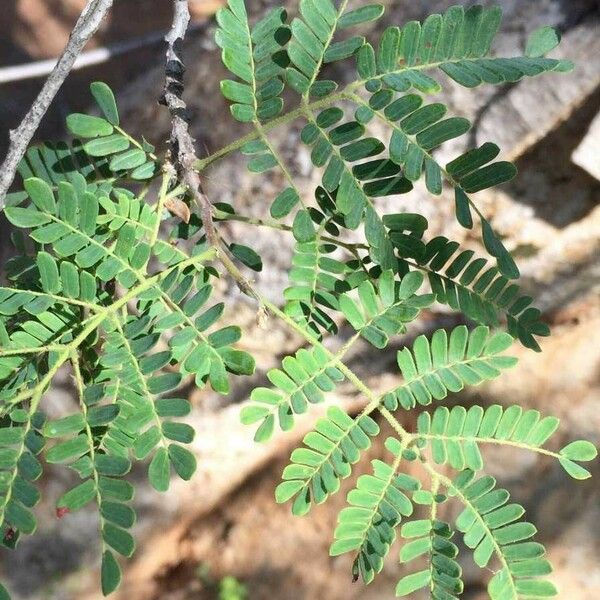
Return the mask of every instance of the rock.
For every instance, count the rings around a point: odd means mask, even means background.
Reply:
[[[597,88],[600,83],[600,63],[596,58],[600,50],[600,39],[597,34],[597,24],[592,20],[573,28],[565,34],[557,51],[552,53],[553,57],[572,60],[576,65],[576,69],[570,74],[547,74],[537,78],[525,80],[515,86],[499,92],[498,97],[483,110],[478,119],[477,136],[477,144],[493,138],[504,151],[509,160],[514,160],[545,136],[558,124],[567,119]]]
[[[597,179],[600,180],[600,112],[592,123],[585,137],[572,156],[574,163],[584,169]]]

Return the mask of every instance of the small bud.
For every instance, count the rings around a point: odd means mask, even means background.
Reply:
[[[16,531],[11,527],[9,527],[6,532],[4,537],[4,541],[8,542],[11,541],[15,538]]]
[[[56,518],[60,520],[61,519],[69,513],[71,511],[66,507],[57,507],[56,510]]]
[[[352,583],[356,583],[359,579],[360,570],[359,565],[359,557],[357,557],[353,563],[352,568]]]
[[[267,309],[263,306],[260,306],[257,313],[256,318],[257,325],[262,329],[267,329],[269,317]]]

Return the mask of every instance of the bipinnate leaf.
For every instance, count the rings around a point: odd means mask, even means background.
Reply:
[[[352,553],[351,577],[371,583],[399,535],[401,563],[420,562],[400,579],[395,592],[404,597],[425,593],[438,600],[457,599],[464,591],[456,530],[477,567],[493,571],[487,587],[491,600],[552,597],[558,593],[547,577],[553,571],[523,510],[483,469],[486,445],[508,446],[557,460],[573,479],[588,479],[598,450],[590,441],[572,441],[556,452],[553,441],[559,419],[516,405],[463,406],[456,399],[422,411],[415,421],[395,413],[443,401],[467,387],[493,380],[515,365],[516,359],[505,354],[515,339],[535,351],[550,331],[543,314],[515,283],[520,271],[501,232],[477,204],[476,194],[511,181],[518,172],[494,143],[482,143],[442,165],[440,147],[469,133],[472,124],[443,103],[441,74],[464,87],[511,84],[546,73],[570,72],[573,63],[546,57],[561,41],[559,32],[546,26],[530,34],[524,56],[500,57],[492,49],[503,15],[499,7],[472,5],[387,27],[369,43],[363,35],[384,12],[384,3],[300,0],[291,20],[282,5],[250,20],[245,0],[226,0],[217,14],[215,40],[229,76],[219,85],[234,118],[249,130],[239,139],[199,161],[192,152],[168,152],[122,130],[114,94],[104,82],[89,86],[100,116],[75,113],[66,118],[71,142],[48,142],[30,147],[18,166],[21,188],[7,195],[5,215],[14,229],[15,256],[6,264],[0,296],[0,543],[9,550],[35,531],[43,464],[66,466],[78,479],[58,494],[57,518],[94,505],[102,542],[101,587],[105,596],[117,590],[123,576],[116,556],[131,557],[135,550],[134,484],[125,479],[135,464],[145,460],[150,486],[167,492],[172,474],[188,482],[197,469],[188,395],[196,387],[229,396],[235,377],[254,374],[256,359],[237,346],[243,336],[227,300],[210,302],[216,282],[227,273],[259,306],[254,347],[264,325],[285,324],[296,352],[274,345],[285,356],[266,374],[267,384],[253,388],[240,414],[242,423],[255,426],[254,441],[267,442],[279,428],[283,435],[295,427],[300,414],[312,427],[291,454],[274,498],[300,517],[338,492],[384,426],[395,434],[385,442],[391,460],[372,459],[370,472],[357,478],[338,517],[330,556]],[[251,216],[207,192],[199,201],[212,211],[214,223],[193,204],[188,171],[195,170],[204,185],[207,168],[238,149],[246,158],[249,172],[269,178],[269,185],[259,185]],[[293,238],[294,247],[281,309],[241,270],[261,271],[269,263],[237,231],[250,226],[268,227]],[[398,196],[409,194],[422,178],[423,188],[443,202],[452,192],[457,223],[471,231],[479,218],[484,257],[448,238],[431,236],[423,214],[401,212]],[[401,382],[389,391],[373,389],[354,364],[379,360],[378,351],[397,343]],[[436,301],[461,314],[463,325],[425,335],[413,322]],[[46,419],[47,393],[58,374],[75,390],[76,404]],[[320,172],[313,198],[304,193],[294,178],[310,163]],[[354,57],[358,73],[341,83],[330,79],[337,71],[324,66]],[[440,520],[455,509],[439,510],[446,501],[463,505],[454,525]],[[343,382],[343,397],[356,396],[352,413],[339,407],[335,393]],[[280,128],[302,120],[297,136],[281,137]],[[408,474],[407,462],[426,470],[424,481]],[[308,147],[306,156],[288,144],[297,138]],[[370,351],[357,354],[355,344],[363,340]],[[0,584],[0,600],[9,598]]]

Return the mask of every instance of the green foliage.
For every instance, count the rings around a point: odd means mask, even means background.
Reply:
[[[591,475],[581,464],[596,459],[597,450],[589,441],[574,441],[552,450],[559,420],[519,406],[438,406],[418,416],[416,431],[409,432],[394,413],[443,401],[451,394],[498,377],[517,362],[504,353],[517,338],[525,347],[540,351],[537,338],[550,335],[542,314],[519,289],[517,264],[471,196],[514,178],[515,166],[499,159],[500,148],[488,142],[442,165],[435,150],[470,131],[469,120],[450,115],[444,103],[425,102],[424,96],[440,91],[447,77],[466,87],[519,81],[524,77],[571,70],[570,62],[546,57],[561,41],[556,31],[545,27],[531,34],[524,56],[501,58],[490,53],[502,17],[498,7],[451,7],[445,14],[388,28],[372,43],[348,31],[382,17],[383,5],[366,3],[350,8],[348,0],[300,0],[298,15],[289,22],[284,8],[275,8],[253,25],[242,0],[230,0],[217,14],[216,40],[231,76],[220,85],[234,118],[249,127],[249,134],[193,165],[202,174],[213,163],[239,149],[253,174],[278,170],[284,182],[263,218],[244,216],[227,204],[214,204],[214,230],[229,220],[291,233],[295,247],[282,309],[253,290],[251,296],[259,301],[259,321],[277,319],[306,344],[265,374],[270,386],[256,386],[241,411],[242,422],[255,426],[258,443],[296,427],[298,416],[323,411],[292,456],[275,494],[278,503],[291,501],[294,514],[303,515],[335,494],[380,433],[379,420],[384,419],[395,432],[385,443],[390,460],[371,459],[372,473],[358,477],[339,516],[330,555],[353,554],[352,575],[369,584],[381,570],[396,538],[404,538],[399,561],[412,565],[395,590],[400,597],[425,589],[433,599],[456,599],[463,591],[455,531],[460,531],[478,566],[495,571],[487,589],[492,600],[556,596],[555,586],[543,579],[551,570],[531,524],[520,520],[524,512],[489,475],[476,479],[488,445],[510,446],[555,459],[576,480]],[[121,582],[120,558],[134,554],[134,485],[128,481],[130,469],[143,461],[151,487],[166,492],[173,475],[189,481],[197,468],[193,429],[186,421],[193,408],[184,395],[189,384],[229,395],[233,377],[253,374],[255,360],[238,346],[241,328],[221,321],[228,312],[224,302],[210,300],[224,270],[247,292],[238,269],[263,270],[262,256],[238,239],[213,248],[199,215],[173,223],[172,204],[192,205],[190,195],[165,151],[133,138],[121,126],[115,97],[106,84],[94,82],[90,89],[100,113],[68,115],[67,128],[74,140],[30,147],[19,168],[22,189],[9,195],[5,215],[14,228],[15,255],[6,265],[6,285],[0,288],[0,540],[10,550],[37,527],[33,510],[41,497],[36,485],[45,463],[66,466],[77,479],[57,500],[58,517],[96,504],[101,542],[101,589],[108,596]],[[420,213],[381,213],[381,199],[409,194],[420,179],[435,197],[450,189],[458,223],[467,230],[479,225],[483,246],[496,265],[446,238],[428,235],[428,222]],[[302,119],[301,139],[322,176],[312,199],[303,194],[269,132]],[[389,391],[374,391],[348,366],[347,355],[361,339],[368,344],[368,361],[394,346],[402,382]],[[71,373],[79,405],[48,421],[43,412],[46,393],[60,369]],[[436,301],[462,314],[468,324],[426,334],[413,322]],[[340,385],[355,389],[365,408],[355,417],[329,402]],[[325,65],[352,58],[358,70],[355,80],[340,88]],[[439,519],[439,506],[450,499],[463,505],[464,511],[451,523]],[[219,592],[222,597],[246,597],[244,587],[226,578]],[[383,140],[372,133],[371,123],[378,120],[390,132]],[[422,480],[403,472],[409,463],[428,476]],[[299,101],[299,105],[286,112],[283,98]],[[398,336],[418,331],[411,346]],[[441,465],[458,472],[452,480]]]
[[[496,326],[499,324],[499,314],[504,314],[508,325],[508,330],[512,336],[519,339],[524,346],[539,351],[540,347],[534,336],[547,337],[550,333],[548,326],[541,321],[541,311],[531,306],[533,299],[520,294],[520,288],[499,272],[499,268],[488,266],[488,262],[480,257],[475,258],[472,250],[459,251],[459,245],[443,237],[436,237],[424,246],[419,246],[406,256],[412,258],[427,274],[432,290],[436,296],[436,300],[462,312],[471,319],[479,323]],[[414,239],[404,239],[405,246],[415,248]]]
[[[396,595],[402,597],[406,596],[422,588],[429,588],[431,597],[455,598],[462,593],[464,585],[461,579],[462,570],[457,561],[459,549],[451,540],[454,534],[450,524],[433,518],[412,521],[405,524],[401,530],[401,536],[408,541],[403,545],[400,554],[400,561],[406,563],[426,554],[430,556],[428,569],[422,570],[403,577],[398,583],[396,589]],[[432,507],[432,514],[435,515],[435,507]]]
[[[276,490],[276,502],[283,503],[295,497],[292,510],[297,515],[304,515],[311,509],[311,503],[320,504],[326,501],[329,496],[340,489],[340,480],[351,476],[352,466],[360,460],[361,453],[369,449],[371,445],[370,438],[379,434],[379,427],[372,418],[365,414],[353,419],[336,406],[328,408],[327,418],[319,419],[315,426],[315,430],[306,435],[303,440],[305,447],[298,448],[291,453],[291,463],[283,472],[283,481]]]
[[[294,357],[289,356],[285,358],[282,364],[283,369],[273,369],[268,372],[267,376],[275,389],[258,387],[253,390],[251,396],[252,404],[244,408],[241,414],[242,423],[251,424],[261,421],[255,437],[255,441],[267,441],[273,433],[276,415],[282,431],[293,429],[295,415],[306,413],[310,405],[325,402],[325,393],[334,391],[337,384],[344,379],[344,375],[334,366],[335,362],[322,348],[318,347],[311,351],[304,349],[299,350]]]
[[[422,308],[430,305],[432,301],[432,295],[416,295],[415,292],[422,286],[423,278],[421,274],[415,272],[407,274],[398,284],[394,279],[393,271],[385,271],[379,278],[377,292],[369,280],[358,285],[356,300],[348,294],[343,294],[339,299],[340,310],[351,326],[366,340],[376,348],[383,349],[388,345],[390,337],[406,331],[405,324],[416,319]]]
[[[487,327],[478,327],[469,332],[466,326],[457,326],[449,335],[442,329],[436,331],[430,340],[425,336],[418,336],[413,345],[412,352],[406,347],[399,351],[397,358],[399,367],[405,382],[402,386],[385,396],[383,402],[388,409],[395,410],[400,406],[407,410],[413,408],[418,404],[427,405],[434,400],[443,400],[449,392],[455,393],[461,391],[465,385],[476,385],[499,376],[502,370],[513,367],[517,361],[513,357],[498,356],[513,344],[513,337],[502,332],[491,336]]]
[[[423,413],[418,418],[419,445],[431,444],[432,459],[438,464],[449,463],[454,469],[461,470],[467,468],[475,472],[483,468],[483,461],[480,449],[480,444],[493,444],[510,446],[543,454],[557,459],[569,475],[576,479],[586,479],[592,475],[576,462],[585,462],[593,460],[597,457],[597,449],[587,441],[573,441],[557,452],[543,448],[559,427],[559,421],[554,417],[541,417],[538,410],[524,410],[516,404],[505,409],[499,405],[493,405],[484,410],[481,406],[472,406],[467,410],[461,406],[456,406],[449,410],[445,407],[437,408],[433,414]]]
[[[536,534],[536,528],[531,524],[521,519],[525,511],[521,505],[508,503],[510,497],[508,491],[496,487],[496,482],[493,477],[485,476],[475,481],[473,471],[463,471],[449,486],[450,493],[459,497],[466,507],[456,520],[457,529],[462,532],[465,545],[472,550],[475,563],[482,568],[486,567],[495,553],[501,565],[501,569],[495,573],[488,585],[488,592],[492,600],[526,597],[546,597],[558,595],[556,589],[551,582],[539,578],[550,574],[552,570],[550,564],[543,558],[544,550],[543,546],[536,542],[528,541]]]
[[[347,500],[349,506],[340,512],[336,529],[334,534],[335,540],[330,549],[330,555],[335,556],[352,550],[358,553],[354,567],[366,583],[370,583],[383,567],[383,561],[395,539],[395,530],[402,519],[411,516],[413,512],[412,502],[406,494],[420,489],[420,482],[407,474],[397,473],[403,454],[403,446],[396,440],[391,438],[386,441],[386,448],[396,456],[392,466],[379,460],[372,461],[373,474],[359,476],[356,487],[348,493]]]
[[[231,576],[225,576],[219,583],[219,600],[245,600],[248,596],[246,587],[235,578]]]

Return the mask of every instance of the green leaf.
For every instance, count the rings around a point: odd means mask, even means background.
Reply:
[[[105,550],[102,556],[101,573],[101,582],[102,592],[104,596],[108,596],[118,588],[121,582],[121,569],[112,552],[108,550]]]
[[[58,272],[58,266],[52,256],[46,252],[39,252],[37,258],[37,263],[42,283],[42,289],[51,294],[55,294],[59,292],[61,288],[60,279]]]
[[[56,210],[56,202],[51,188],[44,180],[37,178],[30,178],[25,180],[24,184],[25,190],[31,199],[34,205],[40,210],[48,213],[55,214]]]
[[[456,214],[457,219],[460,225],[467,229],[473,229],[473,220],[471,212],[469,200],[463,189],[458,186],[455,190]]]
[[[137,459],[141,460],[147,457],[158,444],[161,439],[161,431],[157,426],[153,426],[140,435],[138,435],[133,445],[134,454]]]
[[[373,4],[358,8],[354,10],[344,13],[338,22],[337,30],[348,28],[379,19],[383,14],[385,9],[383,5],[379,4]]]
[[[128,473],[131,467],[131,464],[128,458],[121,456],[95,453],[95,466],[99,474],[110,476],[122,476]]]
[[[411,594],[423,588],[429,584],[431,579],[430,570],[424,570],[404,577],[398,583],[395,590],[396,596],[401,597]]]
[[[352,56],[365,44],[365,38],[361,36],[356,36],[343,41],[331,44],[324,54],[324,62],[325,64],[343,60]]]
[[[29,510],[20,503],[14,500],[10,500],[6,505],[4,513],[5,520],[11,524],[15,529],[19,530],[23,533],[30,535],[34,533],[37,525],[35,518]]]
[[[148,474],[150,483],[154,489],[160,492],[164,492],[169,489],[170,481],[170,475],[168,451],[164,448],[160,448],[155,454],[149,466]]]
[[[96,102],[107,120],[113,125],[118,126],[119,124],[119,117],[115,99],[113,92],[107,84],[103,82],[93,82],[90,86],[91,92]]]
[[[43,432],[46,437],[53,438],[62,437],[71,434],[78,433],[84,429],[86,421],[83,415],[78,413],[55,421],[47,421],[44,425]]]
[[[166,422],[162,426],[163,433],[167,438],[181,443],[190,443],[193,441],[195,434],[195,430],[190,425],[182,423]]]
[[[293,224],[293,235],[298,242],[307,242],[312,240],[315,238],[316,232],[314,225],[309,213],[306,209],[301,209],[296,214]]]
[[[113,125],[102,118],[91,116],[84,114],[76,113],[68,115],[66,122],[68,129],[73,135],[84,138],[99,138],[113,134]]]
[[[90,479],[72,489],[60,498],[57,503],[57,507],[63,507],[68,509],[73,512],[79,510],[96,498],[96,487],[94,481]]]
[[[175,471],[183,480],[188,481],[191,479],[197,468],[197,464],[195,456],[188,450],[176,444],[170,444],[168,449],[169,459]]]
[[[50,218],[46,215],[42,213],[30,208],[10,207],[6,207],[4,213],[8,220],[14,225],[21,228],[27,228],[38,227],[49,222]]]
[[[115,172],[123,170],[131,170],[144,164],[146,160],[146,153],[140,149],[134,148],[113,156],[109,164],[109,167],[111,171]]]
[[[251,248],[240,244],[232,243],[230,246],[231,253],[246,266],[251,269],[257,272],[262,271],[263,265],[261,257]]]
[[[506,162],[497,162],[481,168],[465,177],[461,180],[461,184],[465,192],[470,193],[475,193],[485,189],[491,188],[509,181],[513,179],[517,174],[517,169],[512,163]]]
[[[388,398],[389,408],[395,410],[399,404],[406,409],[412,408],[417,404],[428,405],[434,400],[443,400],[449,392],[458,392],[466,385],[476,385],[499,376],[502,370],[512,368],[516,363],[516,359],[496,356],[506,349],[508,343],[513,339],[509,336],[489,336],[488,327],[478,327],[469,333],[465,326],[459,326],[452,330],[449,339],[444,329],[436,330],[430,341],[424,336],[420,336],[414,341],[412,354],[408,347],[398,352],[398,364],[405,379],[405,384],[396,389]]]
[[[104,157],[118,152],[122,152],[128,149],[130,145],[129,140],[124,136],[120,134],[116,134],[92,140],[84,144],[84,149],[89,156],[98,157]]]
[[[78,458],[89,450],[87,436],[85,435],[80,435],[80,436],[59,444],[49,450],[46,455],[46,460],[50,463],[61,463]]]
[[[587,479],[591,477],[591,473],[586,469],[582,467],[576,463],[567,458],[560,458],[559,461],[561,465],[569,475],[575,479],[579,480],[583,480]]]
[[[268,441],[271,437],[273,433],[274,427],[274,415],[269,415],[258,428],[256,432],[254,437],[254,441],[258,443],[262,443]]]
[[[100,508],[101,515],[106,520],[114,524],[127,529],[132,527],[134,525],[136,518],[135,511],[130,507],[123,503],[108,501],[102,501]]]
[[[296,205],[300,202],[300,198],[295,189],[290,187],[279,194],[273,203],[270,210],[271,215],[273,218],[280,219],[288,215]]]
[[[126,531],[114,525],[108,523],[103,526],[102,532],[102,536],[104,540],[110,547],[123,556],[130,557],[133,555],[135,548],[135,543],[132,536]]]
[[[529,57],[540,57],[544,56],[555,48],[560,44],[561,38],[560,32],[554,28],[549,26],[545,26],[538,29],[531,34],[528,39],[525,54]]]
[[[585,462],[594,460],[598,456],[598,452],[595,446],[591,442],[581,440],[579,441],[574,441],[563,448],[559,453],[568,459],[575,461],[581,461]]]

